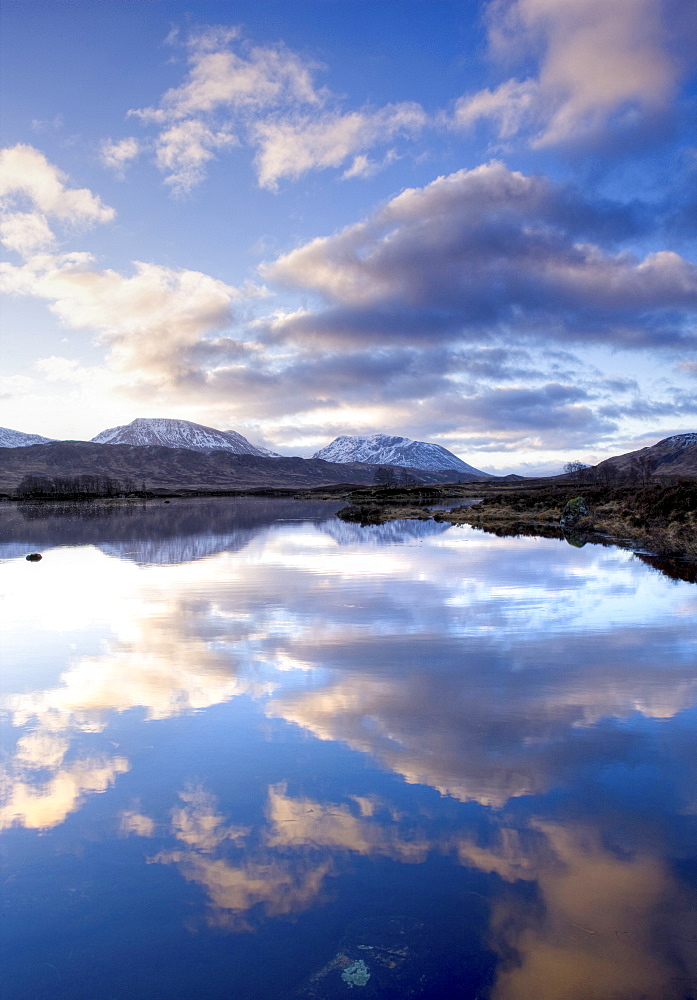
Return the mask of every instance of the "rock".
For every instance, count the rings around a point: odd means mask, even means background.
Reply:
[[[26,560],[32,562],[37,562],[42,559],[42,555],[38,553],[31,553],[26,556]]]
[[[591,509],[586,500],[582,497],[576,497],[568,501],[563,509],[560,521],[562,528],[567,529],[575,527],[582,518],[591,515]]]
[[[370,978],[370,972],[364,960],[360,959],[347,966],[341,974],[341,979],[351,988],[355,986],[364,987]]]
[[[349,996],[362,1000],[379,1000],[383,998],[409,1000],[433,995],[433,985],[440,967],[440,957],[431,955],[424,941],[424,926],[419,922],[403,916],[360,919],[349,925],[333,958],[287,995],[285,1000],[340,1000]]]
[[[336,516],[345,521],[359,523],[363,526],[373,524],[379,524],[383,523],[384,517],[384,508],[378,505],[348,505],[337,512]]]

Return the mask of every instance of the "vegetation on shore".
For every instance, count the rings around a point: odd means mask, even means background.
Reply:
[[[366,524],[411,517],[471,525],[498,534],[535,534],[565,538],[576,545],[588,541],[610,542],[644,550],[659,556],[676,556],[697,561],[697,480],[683,479],[677,481],[637,485],[586,485],[580,490],[575,484],[494,484],[402,490],[371,489],[354,491],[350,497],[352,504],[337,513],[341,519]],[[451,502],[458,496],[468,500],[467,504],[454,505],[448,510],[432,510],[431,505]],[[581,499],[582,503],[568,506],[569,502]]]

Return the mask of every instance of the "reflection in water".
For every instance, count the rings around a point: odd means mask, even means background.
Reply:
[[[177,984],[161,988],[161,996],[222,996],[212,969],[245,968],[238,995],[255,1000],[289,993],[271,928],[293,916],[284,947],[297,949],[297,983],[335,956],[342,929],[358,918],[409,916],[448,942],[453,956],[448,991],[495,1000],[686,999],[695,991],[695,772],[694,731],[697,595],[689,583],[668,581],[621,550],[532,538],[507,539],[431,522],[400,522],[364,529],[332,519],[333,505],[228,500],[153,505],[81,520],[71,512],[27,518],[12,507],[2,511],[6,556],[40,544],[53,550],[35,567],[19,558],[2,566],[8,677],[0,704],[9,727],[0,821],[21,853],[34,851],[33,831],[46,831],[67,849],[84,826],[129,872],[145,910],[166,891],[182,932],[195,927],[211,981],[196,977],[174,929],[156,940]],[[35,918],[18,921],[7,997],[46,997],[38,969],[48,963],[69,977],[52,952],[38,963],[22,962]],[[48,898],[43,912],[50,915],[66,881],[54,852],[43,852]],[[154,992],[147,978],[126,984],[112,968],[104,991],[139,999]],[[98,994],[77,973],[65,996],[77,1000]],[[134,903],[127,912],[142,939],[156,941]],[[216,933],[253,930],[232,943],[215,951]],[[112,891],[105,886],[90,904],[93,921]],[[444,996],[426,976],[415,996]],[[43,932],[48,943],[59,933],[58,924]],[[90,954],[108,955],[95,938]],[[488,905],[474,920],[469,905]]]
[[[479,854],[477,862],[498,872],[505,880],[535,879],[538,895],[532,907],[514,893],[503,894],[492,906],[492,944],[504,959],[493,996],[497,1000],[606,1000],[610,997],[666,997],[686,995],[678,982],[687,983],[697,961],[697,895],[676,882],[662,858],[640,852],[628,855],[604,846],[597,830],[584,825],[537,822],[533,827],[542,836],[533,859],[518,852],[507,837],[500,838],[509,849],[488,859]]]

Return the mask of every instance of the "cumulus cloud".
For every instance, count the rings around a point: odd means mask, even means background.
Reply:
[[[244,40],[237,29],[208,28],[191,36],[187,44],[189,69],[184,83],[167,91],[156,106],[130,110],[129,115],[158,130],[154,143],[156,163],[175,194],[186,194],[205,177],[206,165],[224,148],[242,144],[254,150],[259,185],[275,191],[281,178],[296,178],[308,171],[347,165],[343,177],[367,177],[394,159],[397,152],[388,149],[379,159],[369,159],[366,151],[402,136],[413,137],[425,126],[428,117],[420,105],[408,101],[377,108],[344,111],[328,91],[315,86],[314,77],[318,65],[299,56],[283,45],[254,46]],[[130,147],[109,142],[102,152],[108,162],[130,152]]]
[[[177,195],[184,195],[205,177],[205,166],[213,157],[216,150],[235,144],[235,137],[225,128],[216,131],[200,120],[191,119],[173,123],[159,134],[157,145],[156,156],[157,165],[166,176],[166,182]]]
[[[118,775],[128,771],[130,766],[126,758],[114,757],[109,760],[101,757],[74,761],[67,765],[59,767],[49,767],[50,776],[47,781],[37,784],[33,776],[28,776],[21,762],[14,775],[2,774],[4,801],[0,809],[0,830],[15,825],[20,825],[30,829],[46,830],[62,823],[69,814],[79,808],[87,795],[104,792],[114,783]]]
[[[0,269],[0,287],[7,292],[38,297],[48,301],[53,312],[70,328],[98,331],[102,340],[110,349],[112,362],[117,369],[156,384],[164,384],[185,376],[192,366],[187,360],[187,351],[202,342],[209,333],[229,326],[232,321],[232,305],[246,297],[245,293],[201,272],[136,262],[134,275],[127,276],[112,270],[98,270],[90,253],[73,253],[59,256],[49,254],[37,255],[23,266],[3,265]]]
[[[425,126],[427,118],[420,104],[402,103],[371,112],[363,111],[327,114],[312,118],[261,122],[254,127],[254,140],[259,148],[256,158],[260,185],[274,190],[280,177],[296,178],[309,170],[340,166],[353,155],[353,163],[344,173],[345,178],[369,175],[373,168],[365,155],[354,156],[358,152],[369,148],[378,142],[390,141],[399,134],[414,135]]]
[[[222,149],[238,144],[247,137],[248,127],[261,116],[281,111],[286,114],[303,107],[320,107],[325,96],[315,88],[313,80],[314,65],[307,63],[284,46],[252,46],[243,42],[237,29],[209,28],[190,36],[187,44],[188,74],[182,84],[167,91],[156,106],[130,110],[129,115],[157,128],[155,161],[175,194],[184,195],[203,179],[207,163]],[[109,152],[123,144],[111,144]]]
[[[305,64],[299,57],[284,46],[241,46],[242,52],[235,52],[230,47],[233,42],[241,43],[238,29],[209,27],[190,36],[187,43],[190,70],[184,83],[167,91],[158,106],[132,110],[128,113],[144,120],[160,123],[185,119],[223,107],[265,108],[290,101],[300,104],[321,104],[322,96],[314,87],[312,76],[315,66]]]
[[[115,212],[89,190],[69,187],[66,175],[47,160],[40,151],[28,145],[19,144],[0,150],[0,239],[8,248],[26,256],[40,249],[48,247],[54,242],[54,235],[50,227],[50,219],[71,227],[86,227],[113,220]],[[27,201],[30,206],[29,211],[20,206]]]
[[[314,239],[264,267],[265,277],[289,286],[314,291],[328,303],[324,310],[291,315],[281,326],[284,335],[298,340],[346,344],[396,340],[415,343],[445,339],[537,336],[554,340],[604,341],[619,346],[677,346],[694,342],[685,320],[697,307],[697,267],[670,250],[639,257],[611,250],[616,241],[636,233],[640,222],[634,209],[585,199],[571,189],[555,185],[545,178],[525,176],[495,162],[440,178],[423,188],[405,190],[368,218],[329,237]]]
[[[608,137],[609,131],[631,131],[670,109],[684,66],[675,51],[671,20],[681,8],[687,18],[688,4],[680,3],[669,6],[662,0],[624,0],[615,4],[600,0],[492,0],[487,11],[490,47],[494,57],[525,60],[532,54],[540,59],[537,76],[522,80],[510,79],[493,90],[486,89],[460,99],[456,105],[455,122],[466,127],[483,118],[493,122],[502,140],[524,130],[536,147],[594,141]]]
[[[119,176],[123,176],[126,168],[132,160],[138,157],[141,151],[140,144],[136,138],[128,137],[114,143],[110,140],[102,142],[100,149],[100,157],[103,165],[112,170]]]

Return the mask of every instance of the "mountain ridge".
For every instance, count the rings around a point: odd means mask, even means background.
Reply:
[[[44,444],[53,442],[55,439],[50,438],[40,435],[18,431],[8,428],[0,428],[0,448],[9,448],[24,447],[36,444]]]
[[[415,440],[405,437],[378,433],[370,436],[340,435],[327,446],[314,453],[313,458],[336,462],[360,461],[378,465],[393,465],[416,468],[431,471],[443,471],[448,470],[484,479],[495,478],[468,464],[440,445]]]
[[[268,449],[253,445],[244,436],[233,430],[223,431],[190,421],[173,418],[137,418],[126,425],[121,425],[101,431],[91,439],[91,443],[104,444],[122,444],[138,446],[162,446],[172,448],[185,448],[196,451],[226,450],[236,454],[249,454],[266,457],[282,457]]]
[[[653,445],[606,459],[592,468],[602,470],[615,470],[622,473],[628,471],[633,464],[647,459],[653,466],[649,474],[664,476],[697,476],[697,432],[683,432],[660,440]]]
[[[374,484],[376,466],[365,463],[331,463],[321,460],[296,457],[273,457],[234,453],[224,449],[206,451],[162,446],[144,446],[73,441],[56,441],[49,444],[0,449],[0,493],[16,496],[23,477],[30,476],[55,480],[94,475],[121,485],[124,491],[194,494],[272,489],[304,489],[318,486]],[[406,470],[424,483],[447,482],[448,474],[414,469]]]

